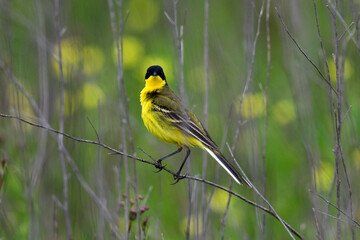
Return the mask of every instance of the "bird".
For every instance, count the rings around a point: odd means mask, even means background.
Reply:
[[[157,160],[155,166],[161,171],[163,168],[162,161],[167,158],[181,152],[184,147],[186,150],[186,155],[179,169],[174,175],[174,184],[185,177],[180,174],[183,167],[191,152],[190,147],[197,147],[208,152],[227,172],[238,184],[243,184],[249,187],[252,186],[224,156],[219,150],[218,147],[202,124],[195,115],[195,114],[186,107],[183,102],[168,85],[164,72],[161,66],[157,65],[153,65],[148,68],[145,75],[145,85],[140,94],[140,101],[142,109],[141,114],[145,127],[155,136],[165,142],[177,145],[177,150]]]

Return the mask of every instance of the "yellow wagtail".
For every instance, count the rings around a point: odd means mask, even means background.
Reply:
[[[217,146],[201,123],[193,113],[185,107],[179,97],[171,90],[166,81],[166,78],[162,68],[159,66],[155,65],[148,68],[145,77],[145,86],[140,95],[140,100],[142,108],[142,116],[145,126],[150,132],[163,141],[177,145],[178,149],[174,152],[161,158],[156,162],[157,168],[162,169],[161,161],[181,151],[184,146],[187,150],[185,158],[178,171],[174,176],[176,182],[185,177],[180,176],[181,171],[190,153],[189,147],[198,147],[208,152],[230,175],[237,183],[250,186],[246,179],[242,177],[235,167],[227,160],[219,150]]]

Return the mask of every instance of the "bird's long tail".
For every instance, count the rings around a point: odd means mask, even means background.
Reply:
[[[210,149],[205,147],[205,150],[222,166],[229,174],[238,184],[243,184],[251,188],[251,184],[243,177],[241,175],[231,163],[225,158],[221,152],[215,149],[213,150]]]

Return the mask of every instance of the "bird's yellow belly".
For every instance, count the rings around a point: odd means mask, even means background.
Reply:
[[[203,146],[201,142],[191,136],[184,134],[181,130],[176,127],[169,124],[161,113],[151,110],[150,107],[145,105],[142,110],[142,116],[144,124],[149,131],[157,137],[162,140],[166,142],[180,146],[186,145],[187,146],[197,146],[203,148]]]

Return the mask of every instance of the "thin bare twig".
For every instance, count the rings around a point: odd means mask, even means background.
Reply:
[[[113,167],[113,168],[115,176],[116,195],[116,209],[115,213],[116,219],[119,219],[122,207],[121,204],[121,198],[120,196],[122,195],[121,180],[121,176],[120,171],[121,173],[120,164],[118,164]],[[117,237],[114,233],[112,236],[112,239],[117,239]]]
[[[188,200],[189,204],[188,211],[187,225],[186,230],[186,239],[189,240],[190,240],[190,236],[191,220],[192,211],[193,203],[192,205],[193,194],[195,194],[196,193],[192,193],[191,183],[189,179],[187,183],[188,187]],[[194,185],[193,190],[195,187]],[[189,166],[189,165],[190,164],[186,165]]]
[[[178,70],[179,74],[179,78],[180,88],[179,90],[181,99],[185,100],[184,76],[184,60],[183,33],[183,24],[180,25],[180,29],[179,30],[178,17],[178,11],[177,7],[179,0],[173,0],[173,17],[172,19],[166,11],[165,10],[164,14],[170,23],[172,25],[176,43],[178,54],[179,60],[179,68]]]
[[[313,0],[314,10],[315,17],[318,35],[322,52],[325,65],[326,69],[326,78],[327,80],[330,84],[331,86],[331,79],[327,57],[323,43],[322,37],[320,29],[317,11],[317,8],[315,0]],[[326,235],[325,233],[326,227],[325,225],[324,228],[320,229],[320,225],[317,227],[319,238],[324,239]],[[329,93],[330,97],[331,105],[334,106],[334,100],[333,93],[330,87]],[[317,211],[314,211],[314,215],[315,221],[317,221],[316,212]],[[314,179],[314,180],[315,188],[316,190],[316,179]],[[316,171],[313,173],[316,174]],[[315,177],[314,178],[317,176],[315,175]]]
[[[5,118],[11,119],[15,119],[22,122],[30,125],[36,127],[44,129],[48,131],[63,135],[63,136],[78,142],[80,142],[97,145],[102,147],[114,153],[121,155],[125,155],[130,158],[137,160],[137,161],[151,165],[155,167],[156,165],[155,163],[124,153],[109,146],[100,142],[74,137],[66,133],[61,132],[57,130],[35,123],[26,120],[16,116],[4,114],[0,113],[0,117]],[[240,199],[248,204],[253,206],[269,214],[281,222],[294,234],[300,239],[304,238],[293,228],[287,223],[279,217],[273,209],[269,209],[250,200],[231,190],[224,187],[220,185],[207,180],[201,178],[188,175],[180,176],[191,180],[201,182],[208,185],[225,191]],[[175,172],[164,167],[163,170],[175,176]],[[89,192],[92,192],[92,189],[90,187]],[[94,198],[95,201],[98,198]],[[100,206],[102,206],[99,202]]]
[[[271,68],[271,55],[270,22],[270,8],[271,0],[267,0],[266,5],[266,28],[267,50],[267,71],[265,87],[264,96],[264,106],[265,110],[264,123],[263,146],[262,151],[262,164],[263,172],[262,170],[263,180],[263,194],[265,198],[266,196],[266,179],[267,181],[266,174],[266,150],[268,122],[268,93],[269,83]],[[265,239],[266,219],[266,214],[263,214],[262,225],[261,233],[261,237],[263,240]]]
[[[314,216],[315,224],[317,231],[317,238],[321,240],[323,240],[322,232],[321,232],[319,224],[317,217],[315,208],[312,208]]]
[[[60,126],[59,128],[60,132],[64,132],[64,98],[65,84],[63,70],[62,59],[61,42],[60,15],[60,11],[59,0],[54,0],[55,12],[55,18],[56,38],[58,49],[58,55],[59,61],[58,63],[59,67],[61,84],[60,91]],[[58,135],[58,146],[60,153],[60,157],[61,165],[63,180],[63,209],[65,217],[66,226],[67,232],[67,236],[68,240],[72,240],[72,234],[70,218],[68,208],[68,179],[65,160],[64,158],[63,135]]]
[[[57,200],[56,196],[53,196],[54,204],[54,208],[53,212],[54,210],[53,217],[53,239],[56,240],[57,240],[58,232],[58,205],[59,203],[54,202]]]
[[[227,120],[224,131],[223,132],[222,142],[220,146],[220,150],[222,153],[226,141],[229,130],[229,128],[233,111],[233,104],[231,104],[227,119]],[[215,192],[216,188],[212,188],[210,195],[207,201],[205,212],[205,216],[204,216],[206,220],[208,219],[208,214],[211,207],[211,202]],[[220,165],[218,164],[216,165],[215,176],[215,182],[218,182],[219,178],[220,169]],[[203,226],[203,228],[206,228],[206,226]],[[206,222],[207,225],[207,221]]]
[[[334,168],[334,171],[331,185],[329,191],[328,195],[327,198],[328,196],[328,200],[329,202],[331,198],[334,190],[336,179],[336,171]],[[328,223],[328,215],[325,214],[324,217],[323,224],[324,228],[323,226],[324,231],[326,231]],[[330,207],[331,207],[329,203],[327,206],[326,212],[329,213],[330,211]],[[324,237],[326,236],[324,233]]]
[[[208,126],[208,116],[209,94],[209,29],[208,31],[209,23],[209,0],[205,0],[204,5],[204,68],[205,84],[204,107],[203,111],[204,115],[204,120],[203,118],[204,127],[207,128]],[[207,185],[203,184],[201,193],[202,193],[201,200],[202,198],[202,226],[203,226],[202,230],[201,239],[206,240],[206,236],[207,228],[206,230],[207,222],[206,212],[207,206],[206,186]],[[205,180],[207,177],[208,153],[203,152],[203,157],[202,176]]]
[[[354,214],[353,210],[352,189],[349,175],[344,158],[344,156],[341,143],[340,144],[340,149],[339,147],[340,153],[341,161],[344,172],[347,185],[348,189],[347,188],[349,197],[348,202],[350,214],[350,215],[352,219]],[[344,54],[346,49],[347,44],[352,37],[353,39],[353,33],[350,33],[348,37],[342,42],[342,44],[341,48],[339,47],[340,50],[342,55],[340,58],[341,64],[341,68],[340,66],[341,72],[340,71],[341,76],[341,90],[344,91],[344,84],[345,58]],[[351,108],[351,106],[349,106],[343,117],[339,115],[339,124],[342,124],[345,118],[349,112]],[[353,225],[349,225],[351,231],[352,237],[353,240],[355,240],[355,229]],[[346,99],[343,100],[345,107],[347,107],[348,103],[347,105]],[[359,52],[360,54],[360,48],[358,48]]]
[[[128,120],[128,116],[126,112],[127,99],[125,87],[123,77],[124,79],[123,66],[123,34],[122,11],[122,0],[118,1],[118,11],[120,39],[117,29],[115,15],[115,11],[113,3],[113,0],[108,1],[110,13],[111,26],[112,28],[114,42],[116,47],[116,75],[117,85],[119,104],[119,109],[121,121],[120,120],[121,124],[120,128],[122,140],[123,151],[127,154],[126,126],[128,131],[128,136],[132,139],[131,131]],[[128,227],[130,223],[128,218],[129,214],[129,209],[130,183],[130,173],[129,168],[128,161],[126,156],[124,156],[125,177],[126,180],[125,185],[125,191],[127,196],[128,196],[125,200],[124,213],[125,225],[124,223],[125,240],[129,239]],[[141,239],[140,214],[137,198],[135,193],[137,214],[138,238]],[[132,152],[134,153],[133,143],[132,145]],[[133,171],[137,171],[134,168]]]
[[[288,35],[292,40],[299,50],[309,62],[316,70],[322,78],[330,87],[335,94],[336,92],[336,90],[332,87],[331,82],[328,81],[320,70],[316,65],[308,56],[305,52],[300,46],[292,35],[289,31],[282,18],[277,8],[275,6],[275,9],[282,24],[284,29]]]
[[[39,84],[39,91],[40,95],[39,101],[39,105],[44,116],[47,120],[49,116],[49,81],[48,74],[47,43],[45,35],[45,26],[46,18],[44,12],[43,6],[41,0],[36,0],[35,4],[37,19],[36,37],[37,49],[38,66]],[[38,182],[39,177],[45,163],[46,159],[45,155],[46,155],[47,146],[48,132],[42,131],[38,133],[40,135],[38,139],[39,142],[36,155],[34,159],[33,167],[31,175],[31,183],[34,187]]]
[[[100,142],[100,138],[97,131],[93,125],[91,121],[88,116],[86,117],[88,121],[93,129],[96,135],[98,142]]]
[[[346,30],[344,31],[343,32],[340,36],[339,39],[339,41],[342,40],[342,39],[345,35],[347,32]],[[353,23],[352,21],[348,27],[349,31],[350,29],[354,24],[354,21]],[[354,34],[356,32],[351,33],[350,31],[349,35],[350,39]]]
[[[354,20],[353,22],[355,23],[356,35],[357,42],[358,46],[360,46],[360,42],[359,25],[359,16],[353,0],[350,0],[350,4]]]
[[[335,46],[334,47],[335,51],[334,55],[334,59],[336,71],[336,90],[337,92],[336,97],[337,105],[334,109],[335,117],[336,139],[334,154],[335,160],[336,191],[337,207],[338,207],[337,214],[337,239],[340,240],[341,238],[341,231],[340,212],[339,210],[341,205],[340,190],[340,171],[339,167],[340,163],[340,145],[341,123],[341,105],[342,79],[340,74],[339,61],[339,43],[337,25],[336,15],[332,12],[328,6],[327,7],[330,13],[333,26],[334,36],[334,42]],[[337,0],[336,0],[334,9],[337,10]]]
[[[358,222],[350,216],[345,212],[339,208],[334,204],[332,203],[328,200],[318,193],[312,191],[310,191],[325,202],[339,211],[345,216],[359,228],[360,228],[360,223]]]
[[[118,20],[119,22],[120,44],[120,66],[119,64],[121,74],[120,83],[123,97],[124,113],[123,112],[124,118],[123,122],[127,129],[127,134],[132,155],[136,156],[134,143],[132,129],[130,123],[129,102],[127,95],[124,78],[123,55],[124,51],[123,50],[124,23],[126,23],[129,13],[128,11],[123,21],[122,13],[123,9],[123,0],[117,1],[118,5],[118,10],[119,16]],[[140,240],[142,237],[141,225],[140,208],[137,196],[138,196],[137,179],[136,166],[135,159],[132,162],[132,181],[131,185],[133,189],[135,197],[135,202],[137,217],[137,230],[138,234],[137,238]]]
[[[348,109],[345,113],[341,120],[341,122],[345,122],[344,121],[348,115],[352,108],[352,105],[350,105]]]
[[[184,51],[183,36],[184,28],[183,24],[180,24],[180,28],[179,30],[178,10],[178,6],[179,0],[173,0],[173,18],[171,18],[165,10],[164,14],[172,26],[177,49],[178,59],[178,64],[179,82],[180,88],[179,86],[180,98],[186,103],[185,93],[184,72]],[[189,203],[188,216],[186,234],[186,239],[190,239],[190,227],[192,210],[192,206],[191,202],[192,196],[191,183],[188,179],[188,195]],[[187,166],[189,173],[190,171],[190,161],[188,161]],[[195,195],[195,190],[194,193]]]
[[[239,112],[236,131],[235,132],[234,141],[232,147],[232,148],[233,153],[238,142],[240,134],[240,129],[243,124],[241,113],[242,105],[249,86],[253,79],[254,67],[256,51],[257,41],[260,34],[261,21],[264,10],[265,0],[264,0],[259,14],[258,17],[257,27],[257,31],[253,42],[251,60],[250,69],[245,84],[240,101]]]
[[[338,9],[337,5],[337,0],[335,0],[335,5],[332,1],[328,0],[329,5],[327,5],[327,7],[330,11],[329,4],[334,12],[331,11],[334,18],[336,14],[338,18],[351,38],[359,52],[360,54],[360,46],[357,42],[356,40],[351,33],[349,29],[349,28],[348,24],[347,24],[342,16],[337,9]]]
[[[224,212],[223,217],[221,223],[221,239],[224,240],[225,234],[225,229],[227,216],[230,205],[231,197],[232,195],[229,193],[228,199],[225,211]],[[230,181],[229,189],[232,190],[232,186],[233,182],[231,178]]]
[[[331,218],[338,220],[338,217],[336,216],[334,216],[328,213],[322,211],[316,210],[318,212]],[[342,223],[349,223],[344,220],[340,218],[339,221]]]

